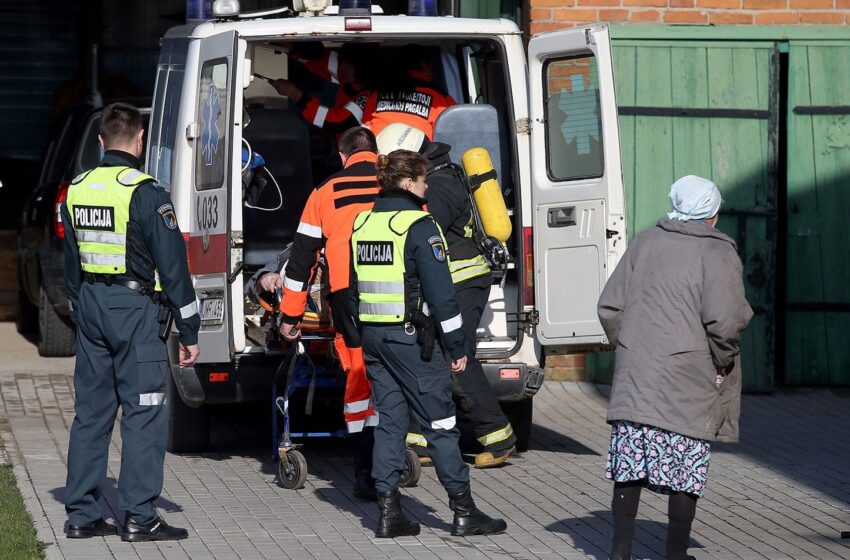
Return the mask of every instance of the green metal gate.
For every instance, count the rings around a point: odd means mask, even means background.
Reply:
[[[779,115],[776,92],[778,56],[773,43],[766,42],[620,41],[614,43],[615,80],[620,117],[621,146],[631,235],[652,226],[669,211],[668,190],[674,179],[692,173],[715,180],[725,197],[719,228],[737,241],[744,268],[748,300],[757,313],[741,340],[745,389],[755,392],[772,389],[774,346],[774,299],[776,219],[776,129]]]
[[[850,259],[850,139],[850,42],[834,42],[791,41],[789,56],[788,145],[787,323],[785,382],[795,384],[819,384],[850,385]]]

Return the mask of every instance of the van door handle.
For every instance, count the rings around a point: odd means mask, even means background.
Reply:
[[[197,138],[199,134],[199,126],[197,122],[192,122],[187,125],[185,135],[187,140],[193,140]]]
[[[548,227],[556,228],[576,225],[575,212],[575,206],[567,206],[569,207],[548,208],[547,223]]]

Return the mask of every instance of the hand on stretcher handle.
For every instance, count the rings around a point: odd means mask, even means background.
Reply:
[[[297,339],[301,334],[300,323],[294,324],[283,322],[281,324],[280,331],[284,338],[288,341],[293,341]]]

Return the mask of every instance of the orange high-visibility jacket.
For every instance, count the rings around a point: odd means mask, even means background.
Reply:
[[[347,159],[343,170],[333,175],[310,195],[302,214],[285,271],[283,296],[281,311],[287,323],[294,323],[300,320],[304,312],[310,280],[316,266],[319,253],[324,245],[331,292],[335,292],[348,288],[350,276],[350,242],[355,218],[359,213],[371,209],[380,189],[376,177],[377,154],[370,152],[358,152]]]
[[[429,140],[433,140],[434,126],[439,115],[448,107],[457,104],[451,96],[442,94],[432,88],[425,85],[419,85],[409,89],[374,91],[367,100],[362,119],[363,124],[371,129],[376,136],[387,126],[394,123],[401,123],[414,127],[423,131]]]

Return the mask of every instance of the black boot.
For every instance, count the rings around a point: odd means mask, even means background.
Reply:
[[[506,529],[508,524],[502,519],[494,519],[477,509],[471,494],[471,490],[468,486],[463,492],[453,495],[449,495],[449,507],[455,512],[451,535],[456,536],[485,535],[503,533]]]
[[[357,499],[367,501],[377,501],[377,494],[375,486],[375,482],[369,471],[358,471],[356,475],[355,482],[353,489],[353,496]]]
[[[421,525],[406,518],[401,509],[400,502],[400,494],[398,488],[388,492],[381,492],[377,493],[377,498],[380,510],[380,518],[375,533],[376,538],[393,538],[405,536],[415,536],[419,534]]]

